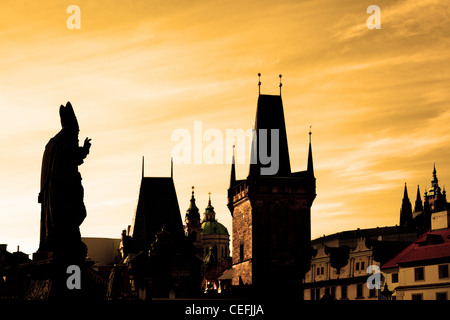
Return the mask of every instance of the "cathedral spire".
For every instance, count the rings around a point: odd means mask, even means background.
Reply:
[[[422,212],[423,210],[423,205],[421,200],[419,184],[417,187],[417,192],[416,199],[415,203],[414,212]]]
[[[441,197],[442,193],[441,194],[441,189],[438,182],[437,173],[435,163],[433,165],[433,173],[432,171],[433,177],[431,181],[431,187],[428,191],[429,196],[432,197]]]
[[[411,203],[408,196],[406,181],[405,183],[404,192],[401,209],[400,212],[400,226],[410,226],[412,222],[412,208]]]

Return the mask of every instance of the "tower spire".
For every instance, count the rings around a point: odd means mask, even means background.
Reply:
[[[232,162],[231,171],[230,180],[230,184],[229,188],[231,188],[235,185],[236,181],[235,161],[235,146],[233,143],[233,149]]]
[[[192,193],[190,201],[190,205],[186,213],[186,219],[190,219],[191,220],[195,219],[199,220],[200,219],[199,210],[197,206],[196,206],[194,194],[194,186],[192,186]]]
[[[309,144],[308,159],[307,172],[312,176],[314,176],[313,160],[312,153],[312,145],[311,138],[312,134],[311,130],[312,126],[310,126],[309,137]]]
[[[206,208],[205,207],[204,217],[204,221],[215,221],[215,213],[214,208],[211,203],[211,192],[208,193],[209,197],[208,204]]]

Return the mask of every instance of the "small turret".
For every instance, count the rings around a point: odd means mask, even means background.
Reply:
[[[211,203],[211,193],[209,193],[209,198],[207,207],[205,209],[203,221],[215,221],[215,213],[214,208]]]
[[[196,206],[194,194],[194,186],[192,186],[192,193],[190,201],[190,204],[186,212],[185,221],[191,220],[189,221],[196,220],[200,220],[200,216],[198,207]]]

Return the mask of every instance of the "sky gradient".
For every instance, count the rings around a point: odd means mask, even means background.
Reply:
[[[398,224],[401,201],[405,181],[413,203],[418,184],[422,195],[430,187],[434,162],[441,187],[450,182],[449,143],[450,99],[450,3],[435,0],[409,1],[314,0],[304,1],[132,1],[80,1],[75,2],[55,1],[3,1],[0,5],[0,149],[0,242],[30,254],[38,250],[40,206],[37,202],[42,157],[46,142],[60,130],[59,105],[71,101],[80,125],[80,144],[86,136],[92,139],[91,153],[80,168],[88,215],[81,227],[82,236],[119,238],[122,230],[132,223],[138,197],[143,155],[146,176],[170,176],[171,149],[177,144],[170,138],[175,129],[186,129],[193,133],[194,121],[202,121],[203,130],[250,129],[254,123],[258,93],[257,74],[261,72],[261,94],[278,94],[278,75],[283,74],[283,99],[292,171],[306,170],[309,132],[312,125],[313,158],[317,184],[317,197],[312,207],[312,238],[345,230]],[[210,192],[217,219],[231,230],[231,215],[226,206],[230,169],[228,164],[181,164],[174,166],[174,179],[183,220],[189,202],[191,186],[195,186],[197,205],[203,214]],[[68,30],[66,8],[75,3],[81,8],[81,30]],[[368,5],[381,7],[381,29],[369,30],[366,25]],[[237,165],[237,179],[244,179],[248,172],[248,165]]]

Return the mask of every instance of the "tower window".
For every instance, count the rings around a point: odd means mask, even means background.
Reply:
[[[244,246],[245,245],[241,244],[240,245],[239,251],[240,261],[243,261],[244,259]]]

